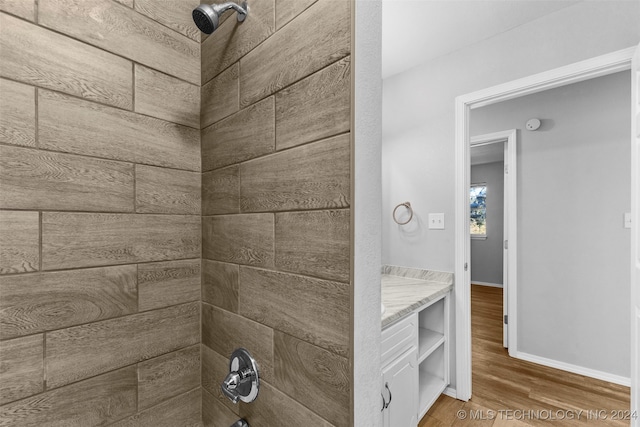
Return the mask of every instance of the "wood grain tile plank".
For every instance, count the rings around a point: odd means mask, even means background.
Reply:
[[[40,258],[39,251],[39,216],[38,212],[15,211],[0,211],[0,274],[20,273],[38,271]]]
[[[36,143],[35,138],[35,88],[0,78],[0,143],[17,145],[35,147]]]
[[[116,423],[110,426],[115,427],[201,427],[201,390],[198,386],[198,388],[163,402],[151,408],[147,409]]]
[[[202,214],[206,215],[240,213],[240,184],[239,167],[237,164],[227,167],[208,172],[202,173]]]
[[[134,0],[115,0],[115,1],[131,8],[133,8],[134,4]]]
[[[43,349],[43,335],[39,334],[11,340],[0,341],[0,405],[38,393],[44,390]]]
[[[239,109],[239,63],[235,63],[217,76],[201,86],[201,126],[204,128],[238,111]]]
[[[274,263],[274,252],[273,231],[274,221],[273,214],[248,214],[246,215],[225,215],[210,217],[203,217],[202,222],[203,250],[203,258],[225,262],[265,267],[272,267]]]
[[[47,333],[45,367],[47,374],[47,388],[53,388],[151,358],[195,344],[199,341],[199,303],[195,302],[181,305],[83,325]]]
[[[240,170],[241,180],[241,212],[277,211],[344,208],[349,206],[350,188],[350,134],[346,134],[281,152],[241,164]]]
[[[211,349],[206,345],[202,345],[202,357],[201,380],[202,386],[211,398],[219,403],[228,410],[235,414],[237,420],[239,412],[239,405],[233,403],[221,392],[221,383],[229,372],[229,358],[223,356]]]
[[[190,82],[196,85],[200,84],[200,44],[127,7],[110,0],[39,0],[38,9],[38,21],[40,25],[53,29],[93,45]]]
[[[276,146],[278,150],[344,133],[350,130],[351,111],[350,100],[351,87],[350,82],[350,55],[301,81],[281,91],[276,94]]]
[[[272,34],[275,28],[274,5],[275,0],[252,0],[250,4],[250,11],[245,21],[240,23],[235,19],[228,19],[212,34],[202,43],[202,82],[205,83],[237,61]]]
[[[268,98],[237,113],[203,130],[202,135],[202,153],[203,171],[215,169],[254,158],[273,152],[275,148],[275,107],[273,98]]]
[[[245,267],[240,267],[239,314],[262,324],[312,343],[345,357],[349,356],[349,324],[350,308],[349,285],[341,283],[278,272]]]
[[[183,81],[135,63],[135,102],[134,111],[176,123],[200,129],[200,87]],[[164,7],[155,7],[156,10],[164,10]]]
[[[173,352],[138,364],[138,406],[139,410],[151,407],[158,404],[167,399],[180,395],[200,386],[200,344]]]
[[[58,272],[50,272],[0,277],[0,339],[4,339],[57,329],[134,313],[137,311],[136,265],[120,266]]]
[[[194,260],[182,260],[143,264],[138,264],[138,303],[139,311],[144,311],[199,300],[201,292],[201,278],[200,259]]]
[[[194,216],[161,215],[107,214],[44,212],[42,220],[42,270],[47,270],[82,267],[195,258],[200,256],[200,217]]]
[[[135,10],[168,27],[200,43],[200,32],[193,22],[192,15],[192,10],[196,8],[201,2],[200,0],[166,0],[162,1],[154,0],[136,0],[135,5]]]
[[[67,93],[87,99],[127,109],[132,109],[132,62],[43,28],[4,14],[0,14],[0,49],[4,58],[0,63],[0,75],[32,85]]]
[[[350,209],[344,210],[297,212],[278,213],[275,220],[276,250],[275,262],[277,269],[349,283],[350,275]]]
[[[239,419],[239,416],[219,402],[209,393],[203,389],[202,394],[202,415],[204,427],[228,427],[234,423]]]
[[[265,381],[261,383],[260,398],[255,400],[251,405],[241,405],[241,416],[247,420],[250,425],[255,426],[301,426],[330,427],[333,425],[319,416],[292,398],[286,395]]]
[[[276,26],[278,30],[297,16],[318,0],[276,0]]]
[[[275,376],[274,385],[281,391],[292,397],[330,422],[337,427],[349,427],[349,407],[351,377],[349,360],[275,330],[274,335],[274,358]]]
[[[241,93],[240,104],[242,108],[270,95],[346,56],[350,53],[350,36],[351,32],[350,11],[350,0],[319,0],[296,18],[241,59],[240,64],[240,81]],[[281,46],[288,46],[284,50]]]
[[[31,21],[35,21],[35,0],[0,0],[0,10]]]
[[[54,210],[133,212],[133,194],[134,184],[133,165],[119,162],[17,147],[0,146],[0,206],[12,209]]]
[[[200,147],[198,130],[158,119],[89,102],[52,92],[40,90],[38,103],[39,141],[41,148],[97,157],[196,171],[200,171]]]
[[[201,173],[155,167],[143,165],[135,165],[136,187],[136,213],[157,213],[201,215]]]
[[[249,349],[258,362],[261,376],[269,381],[273,376],[273,330],[265,326],[246,318],[210,305],[203,302],[202,307],[202,343],[219,354],[228,359],[235,348],[242,347]]]
[[[239,266],[234,264],[230,264],[203,259],[203,270],[202,301],[207,303],[232,312],[237,313],[238,307],[238,288]]]
[[[64,427],[73,426],[93,427],[106,425],[134,413],[136,409],[136,370],[134,366],[125,368],[58,389],[49,391],[0,407],[0,425],[16,427],[39,426]]]

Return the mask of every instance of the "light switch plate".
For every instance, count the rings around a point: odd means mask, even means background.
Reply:
[[[445,224],[444,213],[430,213],[429,216],[429,224],[428,228],[431,229],[445,229]]]
[[[630,229],[632,220],[631,219],[631,213],[624,213],[624,228]]]

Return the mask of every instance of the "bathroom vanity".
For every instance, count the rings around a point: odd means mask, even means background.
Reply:
[[[382,283],[382,300],[384,307],[382,318],[382,335],[381,348],[382,382],[381,412],[384,427],[416,427],[419,421],[449,384],[449,315],[450,295],[453,287],[451,274],[387,266],[383,268]]]

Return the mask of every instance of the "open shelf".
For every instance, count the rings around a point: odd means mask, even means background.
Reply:
[[[419,327],[419,336],[418,341],[419,345],[418,362],[420,363],[437,349],[438,347],[444,343],[445,337],[443,333],[440,333],[423,327]]]
[[[421,370],[419,377],[419,419],[421,419],[428,410],[442,393],[446,387],[444,379],[438,377],[427,373]]]
[[[419,403],[418,405],[420,418],[422,417],[444,390],[447,385],[448,377],[445,371],[446,367],[445,358],[445,350],[444,339],[441,339],[439,345],[432,346],[429,353],[419,364]]]

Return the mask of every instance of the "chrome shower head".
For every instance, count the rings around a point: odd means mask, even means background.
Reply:
[[[192,11],[193,19],[196,25],[203,33],[210,34],[214,32],[218,28],[220,21],[220,16],[227,10],[232,9],[236,11],[238,15],[236,19],[240,22],[244,21],[248,13],[248,6],[246,1],[244,1],[241,6],[233,2],[228,2],[220,4],[215,4],[211,5],[207,4],[202,4]]]

